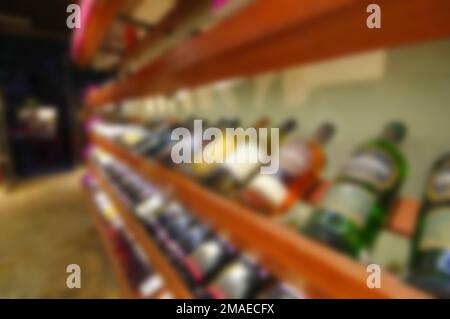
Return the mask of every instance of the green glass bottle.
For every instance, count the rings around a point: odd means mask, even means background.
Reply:
[[[409,281],[423,289],[443,298],[450,298],[450,152],[439,159],[433,166],[430,173],[426,187],[423,204],[420,213],[415,235],[412,242],[412,255],[411,257]]]
[[[386,217],[391,204],[407,173],[408,167],[405,159],[398,147],[406,135],[406,128],[401,122],[391,122],[385,128],[380,137],[371,140],[357,148],[346,163],[340,173],[303,229],[304,233],[341,251],[356,258],[361,257],[361,253],[367,251],[371,246]]]

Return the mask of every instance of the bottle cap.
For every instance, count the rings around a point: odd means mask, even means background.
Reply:
[[[298,124],[297,120],[293,119],[294,118],[290,118],[283,122],[280,128],[280,130],[286,133],[292,131],[297,128]]]
[[[334,124],[330,122],[325,122],[319,126],[314,135],[315,140],[319,143],[322,144],[326,144],[333,136],[336,130]]]
[[[394,121],[387,124],[384,129],[382,135],[383,138],[393,142],[393,143],[400,144],[406,136],[407,130],[406,126],[401,122],[397,121]]]
[[[231,118],[230,120],[229,118],[227,125],[231,128],[235,128],[239,126],[240,124],[240,120],[237,118]]]

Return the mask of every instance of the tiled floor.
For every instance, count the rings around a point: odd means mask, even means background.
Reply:
[[[113,298],[120,297],[120,292],[94,225],[88,212],[83,193],[79,181],[83,170],[77,170],[72,172],[33,180],[21,183],[10,191],[0,190],[0,298]],[[67,274],[66,267],[70,264],[78,264],[81,268],[81,289],[69,289],[66,285]]]

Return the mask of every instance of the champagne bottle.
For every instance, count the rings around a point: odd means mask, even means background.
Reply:
[[[312,237],[354,257],[360,257],[360,254],[371,247],[375,237],[382,225],[392,202],[407,173],[407,163],[398,146],[404,138],[407,129],[402,123],[392,122],[385,127],[381,136],[370,141],[359,147],[345,164],[339,176],[333,183],[319,205],[318,209],[314,212],[304,228],[304,232]]]
[[[248,206],[264,213],[280,213],[287,210],[303,195],[315,185],[321,172],[325,165],[326,160],[323,147],[330,139],[333,135],[334,131],[334,126],[329,123],[325,123],[318,128],[313,137],[307,140],[297,137],[290,139],[283,144],[280,150],[280,163],[279,171],[275,175],[261,174],[256,174],[246,186],[240,194],[240,200]]]
[[[446,298],[450,298],[450,152],[436,161],[431,170],[427,184],[415,235],[412,244],[412,251],[410,281],[423,289],[435,294],[439,297]]]

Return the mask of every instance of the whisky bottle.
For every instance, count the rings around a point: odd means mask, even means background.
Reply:
[[[360,146],[345,164],[336,180],[332,184],[324,197],[304,228],[306,234],[353,257],[359,258],[363,252],[370,249],[375,237],[383,223],[393,200],[407,173],[407,162],[398,147],[406,133],[406,128],[401,122],[392,122],[387,125],[380,136]]]
[[[305,140],[299,137],[295,137],[286,141],[282,146],[280,150],[279,171],[275,174],[256,174],[244,188],[239,196],[241,201],[248,206],[264,213],[281,213],[287,210],[316,184],[326,162],[326,158],[323,148],[333,135],[334,131],[334,126],[330,123],[324,123],[317,130],[312,138]]]
[[[436,161],[431,170],[426,187],[424,198],[420,213],[415,235],[412,242],[412,256],[410,265],[411,267],[409,281],[423,289],[429,291],[439,297],[444,298],[450,298],[450,152]]]

